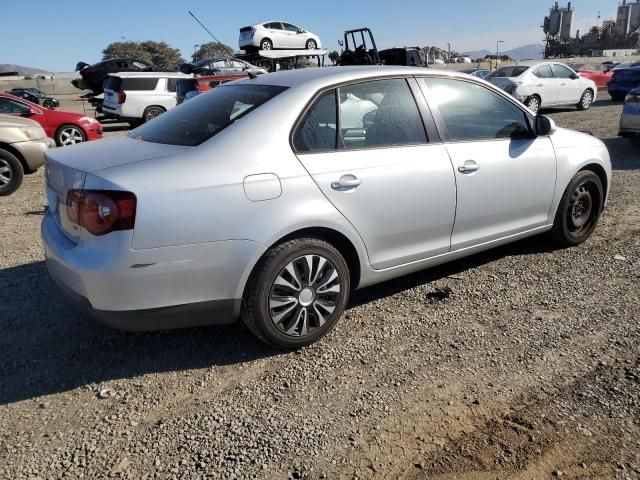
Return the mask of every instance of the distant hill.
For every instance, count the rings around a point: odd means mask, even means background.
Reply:
[[[21,76],[42,75],[49,75],[52,73],[47,71],[39,69],[24,66],[13,64],[0,64],[0,74],[16,73]]]
[[[500,55],[506,55],[515,60],[536,59],[543,59],[544,45],[538,44],[531,44],[504,51],[500,51]],[[473,59],[484,58],[488,55],[493,55],[497,52],[492,52],[488,50],[484,49],[483,50],[464,52],[463,55]]]

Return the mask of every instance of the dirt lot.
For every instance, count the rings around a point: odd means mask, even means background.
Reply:
[[[42,172],[30,177],[17,193],[0,201],[0,478],[274,478],[539,479],[639,479],[640,470],[640,154],[615,137],[621,106],[603,99],[588,112],[558,111],[551,113],[561,126],[590,131],[608,143],[615,169],[609,205],[593,238],[582,247],[559,251],[539,237],[356,293],[336,331],[320,344],[292,353],[277,352],[253,340],[241,325],[143,334],[121,333],[99,325],[68,307],[46,274],[38,232],[44,206]],[[453,291],[447,299],[437,293],[446,286]],[[121,134],[118,125],[109,125],[109,134]]]

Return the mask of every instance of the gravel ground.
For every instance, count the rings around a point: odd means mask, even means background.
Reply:
[[[640,304],[637,291],[640,281],[640,155],[615,136],[621,107],[604,98],[588,112],[552,111],[558,125],[591,132],[607,142],[616,166],[609,205],[593,238],[578,249],[556,250],[540,237],[357,292],[336,330],[321,343],[291,354],[273,350],[253,340],[241,325],[156,333],[128,334],[102,327],[67,306],[46,273],[38,230],[44,207],[42,172],[27,178],[23,187],[13,196],[0,199],[0,330],[0,478],[272,478],[541,479],[545,478],[640,479]],[[122,134],[118,125],[109,125],[109,134]],[[437,293],[451,288],[449,297]]]

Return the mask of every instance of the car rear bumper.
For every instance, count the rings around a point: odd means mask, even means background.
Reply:
[[[25,142],[18,142],[11,144],[22,156],[27,164],[30,171],[34,172],[44,164],[44,156],[46,151],[50,148],[55,147],[55,142],[51,139],[45,136],[44,138],[37,140]]]
[[[625,136],[629,134],[636,134],[640,133],[640,108],[636,107],[639,110],[635,113],[631,112],[626,112],[628,107],[625,107],[625,111],[622,115],[620,121],[620,135]]]
[[[42,221],[42,235],[47,267],[54,280],[74,303],[103,322],[124,330],[150,330],[188,327],[213,324],[232,323],[239,315],[243,288],[250,271],[250,267],[264,252],[264,247],[254,242],[242,240],[219,241],[200,244],[138,250],[130,250],[130,232],[114,232],[95,241],[84,241],[77,245],[69,240],[60,230],[52,214],[48,213]]]
[[[247,47],[259,47],[260,45],[258,40],[255,36],[253,37],[239,40],[239,49],[243,49]]]

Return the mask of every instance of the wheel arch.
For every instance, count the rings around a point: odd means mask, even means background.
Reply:
[[[16,149],[9,144],[0,141],[0,150],[4,150],[15,156],[20,162],[23,168],[25,174],[34,173],[34,170],[30,169],[26,161],[21,153]]]
[[[243,298],[245,290],[251,277],[265,255],[273,248],[288,241],[301,238],[315,238],[323,240],[330,244],[339,251],[345,260],[349,269],[351,289],[355,290],[360,282],[362,269],[361,260],[356,247],[350,239],[344,234],[335,229],[328,227],[314,227],[301,228],[293,231],[282,236],[266,247],[263,253],[252,266],[249,273],[244,280],[242,288]]]
[[[603,198],[607,199],[609,186],[608,183],[608,177],[606,172],[604,168],[600,164],[596,163],[589,163],[578,170],[576,173],[583,171],[591,171],[597,175],[601,181],[604,190],[603,193]]]

